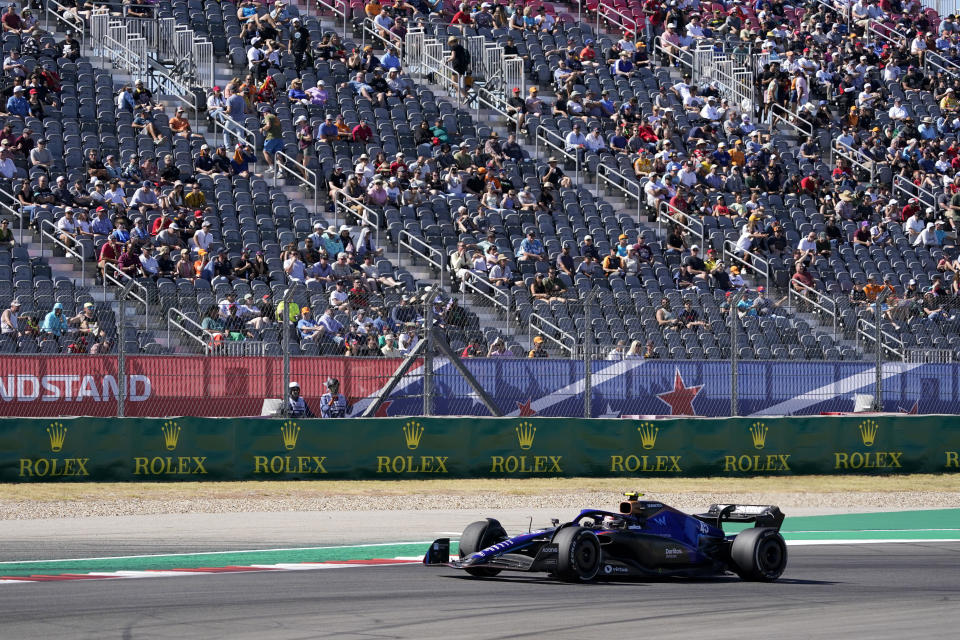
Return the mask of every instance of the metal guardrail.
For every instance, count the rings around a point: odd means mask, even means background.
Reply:
[[[167,344],[170,345],[171,341],[171,328],[174,327],[180,330],[186,337],[199,344],[207,355],[210,353],[210,345],[205,339],[201,337],[205,332],[201,325],[179,310],[175,308],[169,308],[167,314]],[[187,328],[188,325],[194,327],[201,333],[199,334],[194,333]]]
[[[664,43],[662,34],[655,38],[654,47],[654,51],[661,56],[661,60],[666,59],[674,66],[688,72],[692,75],[694,70],[694,60],[693,53],[687,49],[680,49],[669,43]],[[675,53],[667,48],[668,47],[676,51]]]
[[[42,257],[44,250],[44,238],[48,239],[55,245],[60,247],[68,257],[72,257],[78,260],[80,265],[80,286],[84,288],[85,284],[86,250],[83,244],[79,242],[75,242],[73,248],[61,240],[56,234],[61,230],[49,220],[42,220],[40,227],[40,254]],[[47,231],[44,227],[50,227],[51,231]]]
[[[115,264],[109,263],[105,263],[103,271],[103,288],[104,298],[106,298],[107,287],[108,283],[122,289],[132,280],[132,287],[129,292],[129,296],[144,306],[143,320],[143,324],[145,331],[149,325],[149,292],[145,285],[137,281],[121,271]],[[134,292],[135,289],[139,291]]]
[[[913,198],[917,198],[923,203],[924,207],[936,207],[938,197],[936,193],[914,184],[901,175],[897,174],[893,176],[892,185],[892,191],[894,196],[901,196],[907,201]]]
[[[788,305],[796,308],[795,298],[798,298],[820,311],[827,314],[832,317],[833,333],[835,339],[838,334],[838,321],[837,304],[833,299],[798,281],[791,279],[788,285]]]
[[[385,37],[379,33],[377,28],[372,19],[366,17],[362,23],[361,36],[361,46],[366,46],[368,35],[371,43],[379,43],[381,48],[385,48],[395,46],[402,51],[405,42],[400,38],[392,39]]]
[[[348,34],[348,14],[346,0],[332,0],[332,2],[328,2],[324,0],[315,0],[318,15],[325,10],[328,11],[338,19],[342,19],[343,31],[344,40]],[[336,5],[341,5],[340,9]]]
[[[274,162],[273,185],[276,189],[279,176],[278,173],[283,172],[295,179],[307,188],[313,195],[313,213],[319,213],[318,204],[318,174],[296,160],[284,152],[279,151],[274,154]],[[303,176],[305,172],[308,176]]]
[[[814,123],[801,116],[799,112],[795,113],[791,112],[780,104],[776,103],[772,105],[771,114],[771,129],[774,129],[778,123],[784,124],[798,136],[809,137],[813,135],[814,129]]]
[[[509,334],[511,323],[511,297],[509,293],[504,291],[491,283],[485,278],[479,274],[475,274],[477,277],[462,281],[461,298],[462,296],[462,304],[466,307],[467,297],[468,293],[474,295],[482,301],[487,303],[503,316],[505,324],[505,330]],[[487,291],[483,290],[474,283],[478,279],[482,280]]]
[[[580,178],[581,162],[578,154],[570,152],[566,148],[566,141],[560,133],[549,129],[543,125],[538,125],[535,130],[535,154],[539,156],[541,143],[550,149],[554,150],[568,160],[574,162],[575,168],[574,182],[580,184]]]
[[[213,134],[217,136],[217,131],[228,133],[234,138],[250,146],[254,151],[258,151],[258,137],[257,133],[247,128],[221,111],[223,119],[213,118]]]
[[[637,204],[637,222],[640,217],[645,195],[639,183],[634,176],[627,176],[620,171],[602,163],[597,164],[595,175],[595,190],[598,196],[601,195],[600,187],[603,180],[603,186],[620,192],[626,200],[635,199]]]
[[[346,223],[348,213],[357,217],[366,225],[374,229],[374,240],[379,248],[381,245],[381,223],[382,215],[377,211],[358,199],[352,197],[341,191],[338,198],[334,198],[334,223],[339,222],[338,212],[342,209],[344,210],[344,223]]]
[[[536,313],[532,313],[529,318],[528,335],[531,343],[535,335],[542,337],[569,353],[569,357],[573,357],[576,350],[577,338],[571,334],[562,330],[556,325]],[[535,322],[540,323],[535,326]],[[565,341],[570,341],[567,345]]]
[[[618,10],[611,5],[602,2],[597,6],[596,15],[596,24],[595,33],[600,33],[602,19],[606,24],[605,28],[615,27],[618,31],[631,32],[635,34],[639,37],[638,26],[636,19]]]
[[[678,226],[694,237],[699,239],[700,246],[705,246],[706,235],[702,221],[687,214],[680,211],[665,201],[661,201],[658,206],[657,212],[658,224],[658,236],[662,236],[662,223],[665,222]],[[688,224],[679,221],[676,216],[677,214],[685,216]]]
[[[881,343],[880,347],[890,354],[894,355],[901,360],[906,360],[906,354],[905,343],[900,338],[881,328],[880,332],[881,336]],[[877,340],[876,335],[876,324],[864,318],[858,318],[856,328],[856,342],[859,348],[862,339],[875,344]]]
[[[66,26],[72,31],[78,42],[80,49],[82,49],[86,35],[84,22],[78,17],[73,17],[66,12],[71,8],[55,0],[47,0],[45,3],[45,27],[46,31],[51,32],[55,31],[58,22]],[[53,16],[54,22],[54,29],[50,29],[51,15]]]
[[[923,65],[925,73],[929,74],[933,71],[941,73],[945,73],[953,77],[955,80],[960,79],[960,65],[946,58],[937,52],[928,50],[924,56],[924,61]]]
[[[760,277],[764,278],[766,290],[770,291],[770,265],[768,261],[755,253],[748,251],[743,252],[750,258],[750,262],[735,254],[736,243],[730,240],[725,240],[723,250],[724,258],[736,263],[750,270]],[[764,265],[763,269],[757,266],[757,262]]]
[[[875,181],[878,163],[868,156],[860,151],[842,142],[838,139],[833,139],[831,146],[831,163],[836,165],[836,159],[838,156],[847,160],[856,167],[870,175],[870,182]]]
[[[18,201],[14,195],[4,189],[0,188],[0,215],[6,213],[18,221],[18,237],[17,241],[19,245],[23,246],[23,238],[25,222],[21,212],[12,205],[7,203],[6,200],[12,203],[17,203]]]
[[[905,47],[909,42],[907,35],[877,20],[871,20],[868,24],[866,33],[874,35],[878,39],[892,45],[896,48]]]
[[[398,234],[397,251],[397,267],[402,266],[402,250],[405,249],[411,254],[425,261],[431,267],[437,271],[439,275],[439,285],[442,290],[444,285],[446,266],[446,257],[443,252],[431,246],[419,238],[402,229]]]

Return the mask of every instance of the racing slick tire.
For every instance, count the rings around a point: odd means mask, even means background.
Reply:
[[[487,518],[486,520],[473,522],[465,528],[461,536],[459,544],[459,556],[461,560],[474,553],[508,538],[507,534],[497,519]],[[501,571],[500,569],[485,567],[468,567],[464,570],[470,575],[478,577],[492,577],[498,575]]]
[[[587,582],[593,580],[599,573],[602,561],[602,554],[599,540],[594,532],[586,528],[575,526],[571,526],[562,529],[554,536],[553,541],[558,546],[558,556],[556,574],[560,579],[570,582]]]
[[[784,539],[776,529],[768,528],[751,528],[743,531],[734,538],[731,549],[731,558],[735,572],[744,580],[772,582],[780,577],[784,571],[787,563],[787,549]]]

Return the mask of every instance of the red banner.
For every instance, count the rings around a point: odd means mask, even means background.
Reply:
[[[283,399],[283,360],[278,357],[132,356],[126,359],[126,392],[125,415],[137,417],[189,416],[224,417],[260,416],[265,399]],[[0,357],[0,416],[40,417],[63,416],[117,416],[117,358],[108,356],[77,356],[35,356]],[[398,368],[402,359],[329,357],[297,358],[290,359],[291,379],[300,384],[303,397],[312,404],[326,391],[324,384],[329,377],[339,378],[342,392],[353,402],[375,393]]]

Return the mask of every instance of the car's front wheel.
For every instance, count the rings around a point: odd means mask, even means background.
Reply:
[[[488,518],[486,520],[474,522],[467,526],[461,536],[459,543],[459,556],[461,560],[470,555],[508,538],[507,534],[501,524],[496,519]],[[468,574],[479,577],[492,577],[498,575],[502,570],[488,567],[469,567],[464,569]]]
[[[599,540],[594,532],[585,528],[574,526],[562,528],[555,536],[553,542],[558,546],[558,557],[556,575],[563,580],[571,582],[586,582],[594,579],[600,571],[602,556]]]
[[[779,578],[785,570],[787,559],[787,549],[784,539],[776,529],[768,528],[751,528],[743,531],[736,536],[731,547],[731,558],[736,572],[742,579],[750,581],[765,581],[770,582]]]

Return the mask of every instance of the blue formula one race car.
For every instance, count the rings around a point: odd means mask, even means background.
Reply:
[[[716,576],[731,572],[748,581],[774,581],[782,575],[787,563],[787,548],[779,530],[785,517],[777,506],[715,504],[704,514],[688,515],[660,502],[639,499],[642,494],[634,493],[620,504],[619,513],[593,509],[582,510],[571,522],[561,524],[555,519],[551,527],[510,537],[497,520],[490,518],[470,524],[464,531],[459,542],[459,559],[450,559],[450,538],[434,540],[424,559],[424,565],[453,567],[478,577],[494,577],[502,571],[543,572],[568,582],[586,582],[596,579],[663,576],[693,577]],[[755,524],[735,535],[723,532],[723,522]]]

